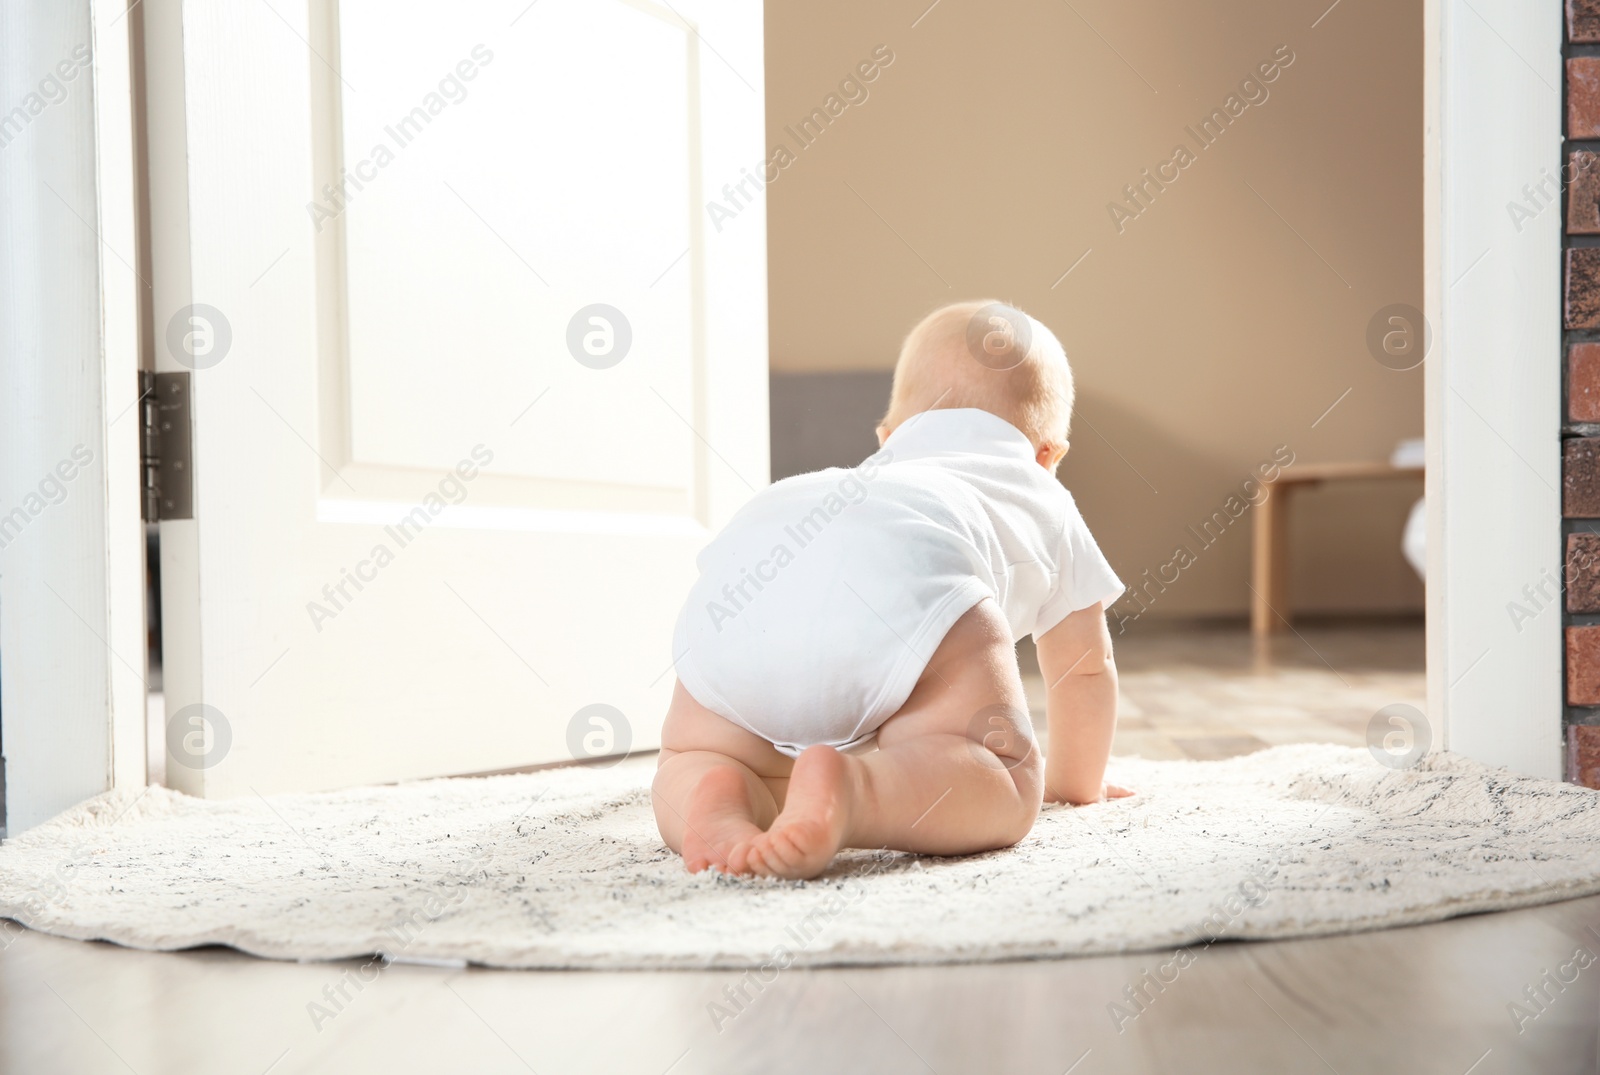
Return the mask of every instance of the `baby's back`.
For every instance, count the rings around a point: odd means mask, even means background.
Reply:
[[[680,678],[697,701],[785,748],[818,741],[840,746],[868,734],[902,704],[951,624],[984,597],[996,600],[1016,638],[1035,629],[1061,588],[1063,540],[1077,514],[1069,493],[1032,459],[1027,440],[1004,421],[977,410],[926,413],[858,467],[829,469],[783,480],[756,495],[699,556],[700,575],[680,616],[674,644]]]

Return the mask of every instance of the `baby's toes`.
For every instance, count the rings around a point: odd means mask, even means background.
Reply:
[[[780,875],[790,866],[793,855],[792,842],[786,838],[787,834],[783,832],[770,833],[762,849],[762,862],[768,875]]]
[[[727,861],[723,868],[729,875],[748,875],[751,871],[749,860],[752,841],[739,841],[727,850]]]
[[[772,843],[770,835],[764,834],[751,841],[748,849],[745,872],[749,875],[770,876],[772,872]]]
[[[790,827],[775,835],[769,844],[766,857],[771,873],[776,876],[793,879],[804,875],[809,857],[794,828]]]

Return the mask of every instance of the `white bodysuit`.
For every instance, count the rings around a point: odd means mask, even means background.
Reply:
[[[678,678],[697,702],[761,737],[790,757],[819,742],[844,749],[864,743],[905,702],[950,626],[983,598],[993,598],[1017,639],[1031,632],[1037,639],[1071,612],[1118,598],[1124,588],[1098,548],[1067,490],[1038,463],[1028,438],[1007,421],[982,409],[946,409],[916,414],[893,433],[882,449],[854,468],[834,468],[783,479],[755,495],[699,555],[700,573],[676,624],[673,647]]]

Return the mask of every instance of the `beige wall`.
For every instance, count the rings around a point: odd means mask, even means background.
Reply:
[[[1421,3],[1345,0],[1312,29],[1318,10],[1264,0],[1215,0],[1203,5],[948,0],[921,16],[928,1],[774,0],[767,3],[768,145],[787,145],[795,158],[768,186],[772,368],[780,372],[889,368],[902,333],[932,306],[990,294],[1012,301],[1046,321],[1063,340],[1077,375],[1078,405],[1070,452],[1060,471],[1115,566],[1129,583],[1186,544],[1200,555],[1150,614],[1236,614],[1247,607],[1248,515],[1204,552],[1188,533],[1282,444],[1302,462],[1385,458],[1398,438],[1422,434],[1421,371],[1393,372],[1371,358],[1364,339],[1369,319],[1383,305],[1421,302]],[[1398,553],[1400,525],[1420,482],[1304,493],[1293,524],[1296,605],[1303,610],[1420,610],[1422,589]],[[1295,58],[1211,147],[1199,150],[1187,133],[1282,44]],[[895,58],[810,146],[801,150],[786,131],[819,105],[880,44]],[[1185,143],[1197,159],[1119,234],[1106,209],[1142,171],[1168,159]]]

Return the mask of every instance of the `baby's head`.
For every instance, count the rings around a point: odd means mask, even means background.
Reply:
[[[1033,445],[1038,462],[1053,472],[1066,450],[1074,392],[1072,374],[1060,342],[1042,323],[1019,310],[996,300],[978,300],[947,305],[927,315],[905,338],[895,369],[889,409],[877,429],[880,444],[912,415],[933,409],[978,408],[999,416],[1018,428]]]

